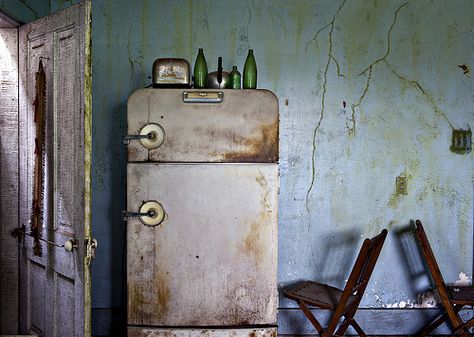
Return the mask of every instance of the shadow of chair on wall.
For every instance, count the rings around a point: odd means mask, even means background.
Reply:
[[[344,287],[345,283],[347,280],[358,253],[360,244],[364,239],[361,235],[361,232],[355,229],[350,230],[346,230],[328,235],[324,238],[321,258],[322,264],[319,270],[320,273],[318,281],[338,287]]]
[[[393,230],[394,237],[403,266],[404,274],[403,272],[404,280],[399,280],[407,283],[407,288],[411,290],[411,297],[416,298],[416,302],[413,303],[413,307],[427,309],[432,308],[432,310],[420,310],[420,322],[424,322],[429,321],[438,314],[437,299],[437,293],[433,290],[432,281],[429,275],[429,271],[415,237],[415,222],[411,219],[408,224]]]
[[[361,236],[361,232],[356,229],[348,229],[337,232],[330,233],[323,238],[318,238],[318,241],[323,242],[322,248],[318,250],[321,254],[318,260],[313,262],[320,264],[314,266],[311,274],[315,281],[328,284],[332,286],[343,288],[348,278],[364,237]],[[287,317],[287,324],[295,328],[294,334],[306,334],[313,331],[305,331],[309,326],[305,315],[291,315]],[[279,285],[279,291],[280,305],[290,305],[299,311],[301,310],[292,301],[287,299],[283,296],[282,289],[291,284],[297,284],[309,280],[300,278],[288,283]],[[321,322],[324,325],[328,324],[331,317],[330,313],[323,311]]]

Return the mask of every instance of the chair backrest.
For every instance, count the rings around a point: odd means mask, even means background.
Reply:
[[[362,298],[371,276],[378,258],[387,234],[387,230],[383,229],[381,233],[371,239],[365,239],[360,250],[357,258],[347,282],[339,301],[338,305],[335,311],[335,315],[341,315],[351,310],[356,310]]]

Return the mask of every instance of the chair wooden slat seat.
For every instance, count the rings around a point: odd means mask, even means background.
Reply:
[[[334,310],[340,300],[343,291],[339,289],[326,284],[322,284],[314,281],[305,281],[293,289],[285,290],[285,296],[296,301],[300,299],[304,300],[309,305],[323,309]],[[358,296],[351,295],[348,301],[348,306],[355,302]]]
[[[433,321],[421,329],[417,335],[420,337],[428,336],[432,331],[445,322],[448,322],[452,330],[452,336],[464,336],[462,337],[472,336],[468,329],[474,325],[474,316],[465,322],[460,318],[459,311],[465,306],[474,306],[474,288],[471,286],[447,286],[442,275],[430,245],[426,233],[420,220],[416,220],[416,237],[432,279],[439,295],[444,312]]]
[[[306,281],[287,287],[283,291],[285,297],[296,301],[306,316],[318,332],[323,337],[338,336],[342,336],[350,325],[352,326],[361,337],[366,337],[366,335],[354,318],[356,312],[376,263],[387,234],[387,230],[385,229],[378,235],[371,239],[366,239],[363,243],[353,268],[346,284],[343,290],[329,285],[320,283],[313,281]],[[309,309],[310,306],[334,311],[327,327],[324,328]]]

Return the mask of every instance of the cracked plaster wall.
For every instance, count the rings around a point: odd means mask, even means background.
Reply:
[[[457,155],[449,150],[452,130],[474,126],[474,87],[472,70],[474,57],[474,2],[467,0],[443,1],[373,1],[291,0],[255,1],[159,1],[93,0],[93,212],[94,232],[101,245],[93,266],[93,305],[100,308],[117,307],[123,304],[121,276],[123,271],[124,227],[120,215],[125,199],[125,154],[121,139],[126,127],[126,99],[131,92],[148,84],[152,61],[158,57],[183,57],[193,63],[198,48],[203,47],[210,69],[217,68],[217,57],[222,56],[226,70],[236,63],[241,71],[248,48],[254,48],[259,74],[257,86],[273,90],[280,100],[281,190],[279,212],[279,282],[283,284],[301,279],[315,279],[342,286],[363,238],[374,235],[385,227],[391,230],[363,304],[368,307],[387,307],[415,300],[428,286],[428,278],[414,273],[401,249],[401,236],[395,234],[412,219],[420,218],[424,223],[442,271],[450,283],[456,281],[461,272],[471,275],[473,260],[473,154]],[[408,178],[408,195],[395,195],[395,178],[400,175]],[[50,1],[53,11],[69,5],[70,1]],[[282,299],[280,307],[290,307],[294,304]],[[466,75],[459,65],[467,65]]]

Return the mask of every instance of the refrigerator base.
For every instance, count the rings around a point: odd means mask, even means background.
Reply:
[[[212,329],[206,329],[206,327],[198,328],[169,328],[133,327],[129,326],[127,329],[127,336],[130,337],[205,337],[277,337],[277,327],[261,328],[242,328],[220,329],[216,328]]]

